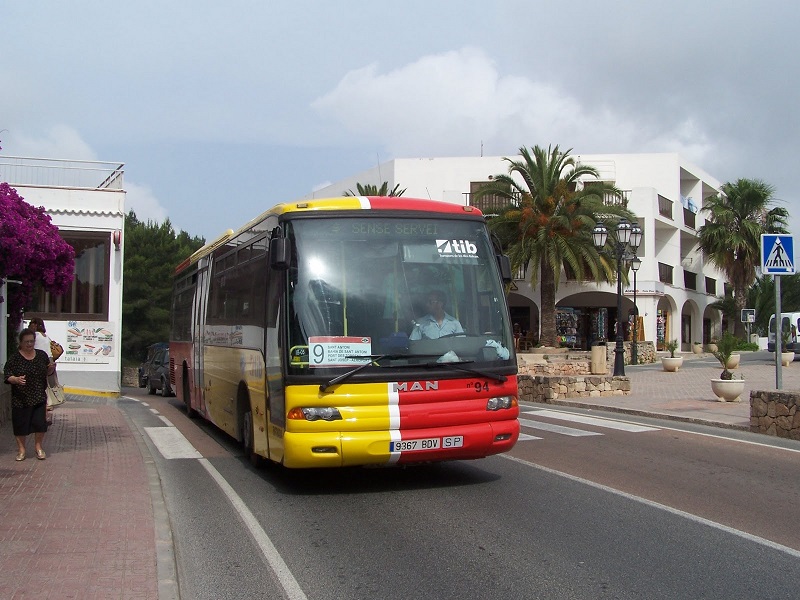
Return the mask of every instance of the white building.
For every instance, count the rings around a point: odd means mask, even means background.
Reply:
[[[706,198],[719,192],[721,183],[677,154],[666,154],[573,155],[578,162],[597,168],[602,180],[612,183],[624,191],[628,209],[636,214],[645,235],[637,254],[643,262],[636,276],[635,296],[639,314],[639,339],[655,341],[659,350],[667,340],[678,339],[682,350],[690,350],[692,342],[708,342],[722,333],[722,314],[708,305],[724,298],[724,276],[705,261],[698,248],[698,231],[705,221],[699,210]],[[501,157],[465,157],[461,158],[424,158],[392,160],[314,192],[313,197],[339,196],[346,191],[356,189],[356,183],[379,185],[386,180],[390,190],[396,185],[407,190],[403,196],[436,199],[461,204],[474,204],[490,214],[495,207],[474,199],[472,194],[496,175],[508,173],[508,163]],[[617,311],[616,285],[586,283],[562,278],[556,297],[564,343],[584,348],[597,339],[614,339],[613,329]],[[521,273],[509,298],[513,320],[532,332],[539,332],[540,294]],[[624,291],[623,320],[633,319],[634,286],[631,282]]]
[[[58,379],[68,393],[119,395],[121,387],[122,286],[123,249],[122,240],[125,212],[125,192],[123,188],[123,165],[118,163],[30,158],[0,156],[0,179],[12,186],[29,205],[43,206],[64,239],[75,248],[75,277],[71,289],[63,296],[57,297],[40,290],[24,315],[25,322],[36,315],[45,321],[49,337],[61,343],[66,353],[58,360]],[[1,318],[5,330],[7,321]]]

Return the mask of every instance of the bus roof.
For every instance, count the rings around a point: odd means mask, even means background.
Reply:
[[[252,219],[235,231],[229,229],[214,241],[202,247],[177,266],[175,270],[176,275],[229,240],[246,231],[271,215],[282,215],[290,213],[316,211],[376,210],[394,211],[399,210],[446,214],[468,214],[475,217],[483,217],[482,213],[477,207],[461,205],[448,202],[404,197],[376,196],[349,196],[343,197],[316,199],[277,204],[260,215]]]

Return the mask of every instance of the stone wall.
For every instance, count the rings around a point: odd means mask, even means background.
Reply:
[[[138,387],[138,367],[123,367],[122,372],[122,385],[132,387]]]
[[[800,440],[800,411],[798,407],[800,403],[800,393],[796,392],[752,390],[750,394],[750,431],[785,438]]]
[[[561,376],[543,375],[521,375],[518,377],[519,395],[521,400],[526,401],[548,403],[569,398],[621,396],[630,394],[631,390],[629,377],[616,377],[608,375]]]

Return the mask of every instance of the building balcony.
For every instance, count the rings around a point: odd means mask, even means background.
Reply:
[[[12,186],[97,190],[122,190],[124,182],[124,164],[98,161],[85,161],[7,156],[0,156],[0,179]]]

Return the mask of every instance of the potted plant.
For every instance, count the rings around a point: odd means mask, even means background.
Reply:
[[[722,372],[719,379],[711,379],[711,383],[712,391],[720,401],[739,401],[742,392],[744,388],[744,378],[734,379],[728,365],[735,350],[738,344],[738,339],[731,332],[726,332],[717,344],[718,348],[713,354],[715,358],[719,361],[723,368]]]
[[[699,342],[695,341],[692,346],[692,352],[695,354],[702,354],[703,352],[703,347],[702,342]]]
[[[788,367],[790,363],[794,361],[794,350],[788,347],[791,340],[791,335],[789,331],[782,331],[781,342],[781,364]]]
[[[675,352],[678,347],[678,343],[677,339],[673,339],[665,344],[666,350],[670,352],[670,357],[662,357],[662,365],[665,371],[670,372],[677,372],[682,365],[683,357],[681,356],[676,357]]]

